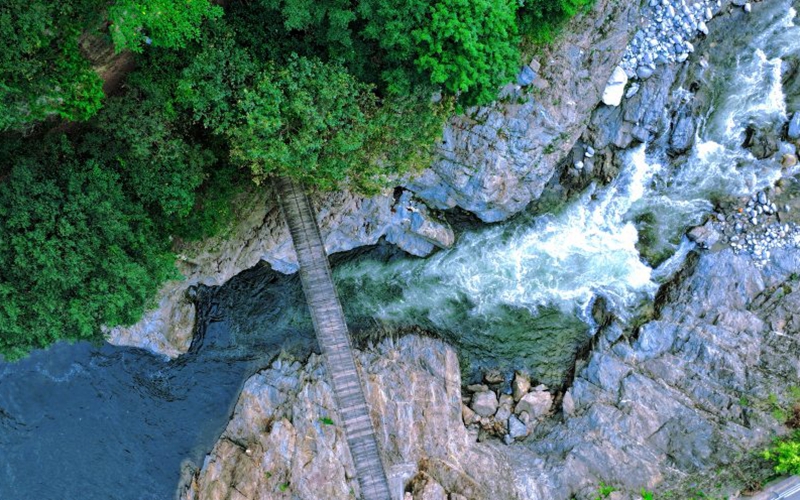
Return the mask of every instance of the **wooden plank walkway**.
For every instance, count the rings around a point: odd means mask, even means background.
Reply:
[[[363,500],[391,500],[387,478],[366,403],[363,389],[354,359],[349,335],[340,303],[333,282],[329,263],[316,221],[315,216],[301,184],[285,177],[279,177],[275,184],[283,213],[289,228],[300,266],[301,282],[311,314],[314,327],[337,402],[339,414],[345,428],[346,438],[354,464]]]

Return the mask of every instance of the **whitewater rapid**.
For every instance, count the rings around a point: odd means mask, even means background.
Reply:
[[[686,156],[672,160],[662,144],[642,144],[618,156],[622,162],[619,176],[606,186],[591,185],[585,192],[553,213],[522,215],[509,222],[463,233],[455,246],[426,259],[405,258],[388,262],[364,259],[340,265],[334,273],[352,316],[372,318],[384,326],[421,326],[480,349],[498,349],[478,340],[481,336],[514,344],[525,340],[526,324],[534,331],[538,315],[558,313],[560,324],[568,318],[578,319],[584,328],[570,324],[567,345],[593,334],[592,307],[599,296],[621,321],[629,320],[639,303],[652,300],[659,284],[677,270],[693,244],[683,236],[688,228],[702,223],[714,210],[714,200],[745,196],[772,185],[781,175],[781,167],[774,159],[758,160],[742,146],[748,126],[781,123],[787,119],[781,80],[781,64],[786,56],[800,53],[800,31],[795,25],[796,11],[790,9],[761,20],[760,32],[740,48],[736,60],[719,66],[710,83],[717,98],[698,123],[694,147]],[[650,254],[660,256],[654,270],[642,255],[643,220],[648,222]],[[690,92],[677,88],[676,95],[691,98]]]

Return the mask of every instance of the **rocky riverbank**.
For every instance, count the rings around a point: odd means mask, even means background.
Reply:
[[[745,489],[747,479],[713,471],[735,467],[781,431],[797,400],[800,364],[795,354],[800,337],[797,313],[800,308],[800,249],[784,247],[772,253],[768,267],[731,249],[693,254],[684,270],[660,291],[654,318],[636,329],[626,329],[613,321],[601,329],[591,354],[580,363],[570,387],[555,400],[545,387],[533,387],[522,373],[509,380],[501,374],[487,374],[484,385],[468,386],[462,397],[460,372],[454,350],[440,341],[414,336],[387,341],[358,355],[368,399],[397,498],[432,499],[545,499],[594,498],[600,481],[617,487],[622,498],[636,498],[642,488],[663,491],[682,487],[691,478],[710,473],[726,495]],[[247,381],[228,428],[184,493],[184,499],[250,498],[353,499],[357,486],[320,359],[314,356],[305,364],[283,358]],[[490,437],[491,433],[504,435],[506,444]]]
[[[800,261],[797,248],[777,250],[765,268],[746,255],[737,255],[730,249],[693,256],[681,275],[661,289],[654,319],[631,332],[612,324],[603,329],[593,352],[564,397],[563,420],[537,434],[533,442],[534,456],[547,456],[545,468],[555,471],[551,485],[557,490],[586,495],[600,479],[632,492],[679,486],[689,474],[731,467],[768,443],[771,435],[782,430],[782,420],[794,404],[793,385],[797,383],[800,367],[795,352],[799,334],[795,316],[800,288],[796,275]]]
[[[182,498],[186,500],[239,498],[244,499],[357,499],[358,485],[321,358],[315,355],[304,364],[290,359],[280,359],[248,380],[242,392],[230,423],[200,471],[182,489]],[[509,471],[511,466],[496,442],[476,443],[461,421],[461,380],[458,360],[454,350],[440,341],[409,335],[396,341],[386,340],[373,350],[358,352],[357,359],[365,386],[365,393],[390,477],[394,498],[403,498],[405,489],[414,497],[430,500],[451,498],[518,499],[514,486],[502,471]]]
[[[800,261],[795,214],[799,214],[796,182],[790,177],[775,187],[741,200],[724,200],[706,224],[688,232],[698,245],[681,271],[660,289],[652,313],[627,327],[610,316],[603,317],[590,350],[577,360],[572,378],[564,388],[547,388],[521,373],[485,373],[482,383],[462,387],[453,349],[438,341],[417,337],[388,341],[358,355],[374,417],[397,498],[427,499],[546,499],[595,498],[601,482],[618,488],[615,498],[639,498],[643,489],[688,497],[687,488],[717,488],[705,494],[731,495],[750,487],[748,473],[767,465],[754,462],[753,453],[793,422],[800,384],[800,363],[795,355],[800,329],[795,313],[800,305]],[[226,432],[200,470],[183,487],[184,498],[353,498],[357,490],[318,357],[304,365],[282,359],[249,380]],[[559,177],[550,181],[547,189],[567,193],[615,175],[617,152],[637,142],[662,142],[675,158],[691,149],[700,120],[696,112],[710,103],[708,53],[722,37],[712,31],[693,45],[695,66],[657,65],[652,76],[637,74],[649,59],[634,50],[638,83],[628,87],[618,106],[600,106],[592,112],[578,142],[564,150],[569,154]],[[790,163],[796,147],[777,138],[755,157]],[[666,26],[679,22],[677,4],[648,3],[653,22]],[[690,30],[705,34],[707,11],[694,7]],[[751,9],[722,10],[727,23],[738,23]],[[476,207],[488,221],[499,216],[501,203]],[[671,56],[678,61],[691,51],[673,40]],[[633,40],[648,40],[652,29],[647,27]],[[794,118],[774,129],[789,132]],[[722,6],[708,4],[712,14]]]
[[[455,235],[439,211],[459,206],[487,222],[502,221],[521,211],[544,194],[568,193],[581,189],[594,179],[608,181],[617,173],[616,151],[629,147],[634,141],[649,141],[660,129],[665,108],[678,117],[672,137],[678,151],[690,147],[696,123],[692,112],[698,105],[698,100],[676,100],[670,90],[682,67],[667,63],[678,59],[692,35],[706,33],[708,13],[726,12],[719,1],[700,2],[689,8],[681,1],[646,4],[639,13],[633,3],[616,0],[598,0],[590,11],[573,19],[563,35],[521,72],[517,83],[504,90],[505,97],[494,106],[470,110],[467,114],[453,118],[445,129],[438,160],[428,169],[394,189],[368,199],[345,191],[316,197],[318,221],[329,253],[342,252],[385,239],[412,255],[427,256],[438,247],[452,246]],[[284,273],[296,271],[296,260],[273,193],[261,189],[241,197],[235,227],[216,238],[196,244],[178,246],[178,268],[186,279],[167,283],[158,294],[157,303],[135,326],[111,328],[106,335],[111,344],[139,346],[173,358],[189,350],[196,315],[191,292],[196,285],[218,286],[261,261]],[[626,96],[618,106],[598,106],[616,66],[629,72],[652,63],[658,61],[655,78],[630,75],[644,81],[627,86]],[[667,36],[669,26],[681,26],[680,43]],[[666,50],[671,54],[663,65],[657,55]]]
[[[800,364],[797,359],[800,257],[793,182],[737,202],[726,200],[708,223],[688,233],[699,245],[681,272],[661,288],[651,317],[639,318],[638,326],[626,326],[605,316],[588,352],[582,354],[566,387],[547,388],[523,374],[491,374],[463,391],[454,349],[438,341],[415,336],[388,341],[358,354],[369,402],[397,499],[543,499],[595,498],[600,482],[619,488],[618,498],[636,498],[643,490],[679,490],[699,476],[711,477],[728,494],[744,489],[743,479],[714,471],[737,468],[774,435],[783,431],[799,390]],[[512,101],[453,119],[446,132],[440,161],[403,187],[368,200],[342,192],[315,201],[329,253],[385,239],[418,256],[453,244],[453,232],[437,210],[459,206],[487,221],[504,220],[544,194],[564,196],[616,176],[618,152],[638,142],[664,142],[673,158],[690,151],[702,120],[696,113],[710,104],[708,54],[724,36],[714,23],[736,26],[754,7],[728,7],[720,3],[649,2],[640,13],[632,3],[600,0],[590,13],[578,17],[564,38],[535,61],[505,93]],[[245,498],[355,498],[358,488],[319,357],[305,362],[282,358],[247,381],[229,426],[200,469],[188,477],[180,492],[184,499]],[[196,284],[217,285],[262,259],[281,271],[292,272],[296,266],[288,236],[269,194],[255,193],[239,226],[219,240],[186,248],[181,265],[188,280],[167,285],[160,307],[134,328],[112,331],[116,342],[143,346],[175,357],[190,346],[194,311],[187,293]],[[757,156],[791,162],[798,152],[773,148],[754,133]],[[597,107],[617,66],[625,74],[620,97]],[[780,125],[791,134],[794,118]],[[694,65],[676,65],[688,58]]]
[[[504,90],[505,98],[493,106],[476,109],[452,119],[445,129],[438,160],[427,170],[397,188],[368,199],[348,192],[331,193],[314,198],[320,226],[329,254],[373,244],[382,238],[413,255],[427,256],[437,247],[449,247],[454,241],[453,232],[438,210],[460,207],[487,222],[502,221],[521,211],[541,196],[567,160],[588,150],[584,144],[595,143],[597,149],[628,146],[633,139],[642,139],[639,115],[654,115],[666,98],[650,102],[651,93],[644,92],[616,108],[598,105],[608,80],[642,21],[633,3],[616,0],[598,0],[588,13],[577,16],[556,43],[547,48],[520,74],[519,83]],[[185,279],[164,284],[156,299],[157,305],[134,326],[108,329],[107,338],[113,344],[138,346],[173,358],[189,350],[196,315],[191,291],[196,285],[218,286],[261,261],[269,263],[275,270],[288,273],[296,271],[296,260],[273,194],[268,190],[258,190],[241,197],[235,226],[220,236],[197,244],[178,245],[178,267]],[[593,178],[610,179],[614,172],[611,152],[599,151],[596,157],[582,162],[579,174],[584,184]],[[663,82],[659,88],[669,88],[672,80],[668,75],[655,80]],[[592,116],[589,134],[573,148],[579,137],[587,132],[587,119]],[[626,123],[638,122],[633,134]],[[609,112],[626,120],[610,120]],[[627,134],[625,141],[612,139]]]

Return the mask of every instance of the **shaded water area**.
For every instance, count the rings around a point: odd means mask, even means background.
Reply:
[[[425,259],[408,257],[384,244],[335,258],[335,277],[350,325],[359,337],[419,327],[457,343],[466,369],[487,366],[529,369],[537,382],[559,385],[577,354],[590,340],[595,328],[592,312],[599,300],[624,321],[633,317],[636,306],[651,301],[659,283],[677,268],[691,244],[681,236],[688,226],[701,222],[721,198],[748,195],[771,184],[780,174],[780,166],[773,159],[758,160],[741,147],[749,123],[779,124],[787,118],[779,71],[784,58],[800,56],[800,34],[787,0],[759,4],[734,41],[709,53],[713,100],[701,120],[695,147],[683,160],[671,161],[660,144],[643,145],[625,153],[619,176],[607,186],[593,187],[547,214],[523,214],[506,223],[466,230],[454,248]],[[14,364],[0,363],[0,499],[168,500],[172,498],[185,460],[199,465],[223,429],[245,379],[284,349],[302,358],[316,348],[298,280],[257,266],[218,289],[206,289],[200,294],[198,334],[190,353],[172,362],[133,348],[60,344]],[[646,243],[667,258],[655,270],[641,258],[643,223],[653,234]]]
[[[298,356],[306,356],[315,345],[306,310],[290,304],[303,304],[298,279],[277,274],[264,266],[242,273],[224,287],[202,294],[198,336],[189,353],[171,362],[138,349],[80,343],[74,345],[58,344],[14,364],[0,363],[0,500],[172,500],[180,477],[182,464],[187,459],[199,465],[223,431],[244,381],[283,349]]]

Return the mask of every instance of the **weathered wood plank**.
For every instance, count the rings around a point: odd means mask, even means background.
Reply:
[[[363,500],[391,500],[387,478],[367,406],[362,385],[353,355],[349,335],[340,303],[333,282],[329,263],[312,208],[301,185],[290,179],[282,177],[276,180],[276,189],[298,258],[302,285],[311,314],[314,327],[337,402],[339,414],[344,424],[346,437],[355,468]]]

